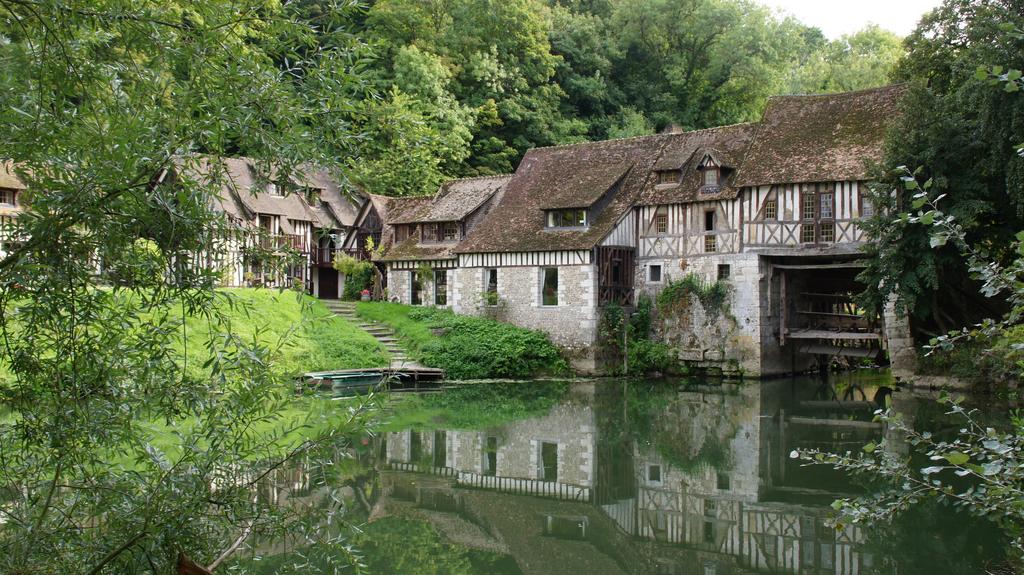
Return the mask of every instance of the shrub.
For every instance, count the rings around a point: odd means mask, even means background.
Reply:
[[[408,345],[413,356],[424,364],[444,369],[451,379],[514,378],[530,377],[541,373],[565,373],[569,368],[558,350],[542,332],[529,330],[485,318],[458,315],[446,310],[382,303],[361,303],[357,309],[361,316],[389,324]],[[435,336],[431,329],[442,329],[445,335]]]
[[[657,302],[659,310],[666,313],[679,313],[688,308],[691,300],[691,296],[696,297],[701,304],[709,320],[716,319],[723,313],[728,311],[728,300],[731,290],[731,286],[727,281],[719,280],[709,282],[704,280],[699,274],[690,273],[680,279],[669,281],[658,295]]]

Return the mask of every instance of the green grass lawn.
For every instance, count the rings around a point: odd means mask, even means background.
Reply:
[[[425,365],[444,369],[449,379],[527,378],[545,374],[568,374],[568,366],[558,350],[543,333],[484,318],[461,315],[442,309],[376,302],[362,302],[357,304],[357,313],[363,318],[384,323],[393,328],[413,357]]]
[[[239,305],[222,307],[230,319],[234,332],[249,340],[257,333],[261,342],[269,344],[284,340],[280,356],[275,358],[282,373],[295,375],[310,371],[388,366],[388,354],[374,338],[349,321],[333,315],[318,299],[288,291],[280,292],[270,289],[250,289],[240,288],[220,290]],[[203,318],[188,318],[185,323],[190,337],[200,341],[207,339],[211,330]],[[189,363],[205,361],[205,349],[197,345],[189,350]]]

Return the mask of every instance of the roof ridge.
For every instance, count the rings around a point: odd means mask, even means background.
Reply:
[[[747,125],[756,126],[760,124],[760,121],[746,121],[691,130],[687,130],[682,132],[660,133],[599,140],[593,140],[580,142],[530,148],[528,151],[551,149],[567,148],[575,146],[579,146],[636,140],[647,138],[655,139],[660,138],[665,138],[687,134],[693,134]]]
[[[839,96],[844,96],[869,92],[887,90],[907,86],[908,82],[899,82],[886,85],[860,89],[836,92],[818,93],[799,93],[777,94],[769,96],[769,100],[781,98],[819,98]]]
[[[507,173],[487,175],[473,176],[468,176],[444,181],[442,185],[459,182],[466,181],[474,180],[493,179],[510,177],[514,175],[514,171],[513,173]]]

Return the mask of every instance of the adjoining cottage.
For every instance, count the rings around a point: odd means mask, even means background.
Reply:
[[[460,179],[444,183],[433,197],[394,198],[385,205],[387,227],[381,240],[386,252],[377,260],[386,266],[388,295],[391,300],[413,305],[454,306],[456,295],[452,289],[458,260],[454,250],[485,217],[493,205],[500,200],[511,175],[500,175]]]
[[[324,298],[339,298],[344,280],[333,267],[334,258],[353,229],[358,209],[355,203],[341,191],[341,186],[323,170],[301,168],[286,178],[278,178],[272,169],[268,174],[248,158],[224,158],[191,157],[179,159],[163,181],[171,182],[183,170],[189,177],[214,182],[222,188],[212,207],[226,217],[233,230],[218,253],[208,255],[222,271],[221,284],[227,286],[263,286],[300,285],[309,293]],[[273,266],[267,265],[268,258],[287,253],[299,255],[283,274]]]
[[[632,307],[639,291],[655,296],[669,282],[693,274],[707,285],[720,281],[732,286],[728,312],[694,306],[694,315],[662,325],[659,336],[673,344],[682,360],[751,375],[769,375],[806,369],[819,355],[876,355],[897,322],[889,317],[884,327],[870,323],[854,303],[863,237],[857,221],[873,210],[864,190],[872,164],[881,160],[887,121],[896,115],[903,88],[895,86],[840,94],[772,97],[760,122],[694,131],[529,150],[483,219],[471,226],[451,224],[462,220],[444,214],[443,193],[428,201],[419,199],[384,220],[397,239],[383,257],[391,277],[391,296],[406,303],[449,306],[458,313],[493,315],[511,323],[545,331],[573,357],[577,369],[597,369],[594,351],[603,306],[612,303]],[[428,268],[443,290],[429,290],[420,277]]]

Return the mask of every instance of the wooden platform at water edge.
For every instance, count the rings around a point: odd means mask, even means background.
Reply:
[[[306,373],[301,376],[300,385],[313,386],[323,389],[330,389],[336,392],[357,392],[366,391],[383,384],[392,390],[409,390],[431,388],[433,384],[442,382],[445,377],[445,372],[439,368],[416,367],[349,369]]]

